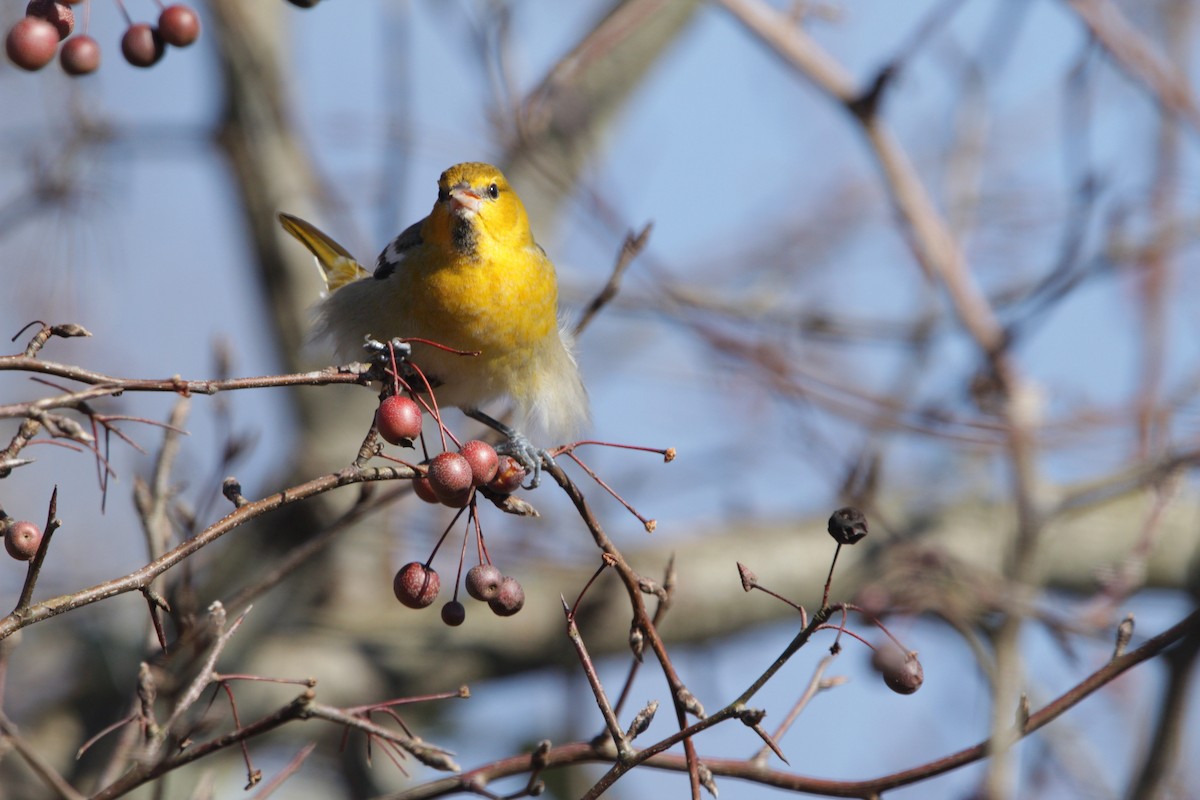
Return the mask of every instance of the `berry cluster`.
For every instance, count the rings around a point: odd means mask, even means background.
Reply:
[[[22,69],[36,71],[44,67],[58,54],[62,69],[69,75],[84,75],[97,71],[101,62],[101,48],[97,41],[85,32],[72,36],[75,25],[75,14],[71,6],[83,4],[88,11],[87,0],[30,0],[26,8],[26,15],[11,27],[6,38],[6,51],[10,61]],[[200,33],[200,18],[190,6],[180,3],[164,6],[160,0],[155,0],[161,9],[156,27],[144,22],[135,23],[126,15],[128,26],[119,44],[126,62],[139,67],[150,67],[163,58],[166,46],[185,47],[196,41]]]
[[[413,479],[414,493],[425,502],[470,510],[469,525],[472,521],[479,544],[481,563],[467,571],[464,585],[469,596],[487,604],[497,616],[512,616],[524,605],[524,590],[516,579],[501,574],[500,570],[488,561],[475,506],[477,492],[482,490],[494,495],[507,495],[520,488],[527,472],[515,458],[497,453],[494,447],[482,440],[470,440],[460,446],[457,452],[447,450],[423,462],[424,473]],[[395,393],[382,399],[375,415],[375,427],[380,437],[390,444],[411,447],[422,432],[424,414],[420,404],[411,396]],[[440,592],[441,576],[430,566],[440,542],[425,562],[408,562],[396,573],[393,583],[394,596],[405,606],[418,609],[432,605]],[[446,625],[459,626],[465,621],[466,609],[458,599],[458,588],[456,584],[453,598],[442,607],[441,616]],[[393,390],[399,392],[398,380]]]

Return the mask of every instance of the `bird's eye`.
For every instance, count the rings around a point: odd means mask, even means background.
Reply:
[[[495,182],[489,185],[487,190],[488,196],[492,199],[496,199],[499,197],[500,191],[498,186]]]
[[[439,187],[438,198],[438,202],[444,202],[448,201],[450,195],[448,189]]]

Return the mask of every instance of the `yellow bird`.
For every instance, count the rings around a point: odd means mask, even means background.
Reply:
[[[561,439],[578,433],[588,419],[588,400],[572,350],[572,340],[558,317],[556,268],[533,238],[526,211],[519,197],[496,167],[482,163],[463,163],[448,168],[439,178],[437,200],[428,216],[405,230],[381,252],[373,274],[361,266],[347,251],[315,227],[291,215],[279,214],[282,225],[315,255],[329,291],[318,307],[315,337],[331,340],[340,359],[355,359],[367,338],[385,342],[396,337],[426,339],[457,350],[478,351],[478,356],[457,355],[419,343],[412,344],[411,360],[430,378],[439,405],[457,407],[509,436],[518,457],[536,469],[543,453],[531,447],[520,434],[480,411],[485,404],[503,397],[511,398],[525,421],[543,434]]]

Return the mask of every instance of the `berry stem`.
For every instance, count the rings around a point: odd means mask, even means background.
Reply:
[[[843,545],[839,542],[833,558],[831,564],[828,576],[825,584],[822,602],[822,609],[827,607],[830,594],[833,572],[839,555]]]
[[[431,564],[435,557],[439,549],[461,516],[468,507],[464,507],[457,512],[438,540],[428,558],[424,564],[425,568],[430,568]]]

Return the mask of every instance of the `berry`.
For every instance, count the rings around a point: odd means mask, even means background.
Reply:
[[[897,693],[907,695],[916,692],[923,683],[923,668],[915,651],[904,652],[892,643],[876,649],[872,657],[872,666],[881,673],[888,688]]]
[[[394,579],[393,586],[395,595],[402,604],[411,608],[425,608],[433,603],[440,589],[440,578],[434,569],[419,562],[409,562],[398,571]]]
[[[60,64],[66,73],[77,76],[91,73],[97,70],[101,61],[101,50],[96,40],[85,34],[80,34],[66,41],[63,45],[60,52]]]
[[[525,597],[522,586],[513,578],[505,576],[500,582],[496,596],[488,601],[489,606],[496,615],[504,617],[515,615],[523,606]]]
[[[422,414],[419,405],[409,397],[395,395],[383,398],[376,412],[375,423],[380,434],[386,441],[394,445],[407,444],[420,435],[422,426]]]
[[[413,479],[413,487],[416,494],[419,498],[428,503],[435,504],[440,503],[439,499],[434,493],[428,477],[420,476]]]
[[[489,601],[497,596],[503,577],[499,569],[490,564],[480,564],[468,570],[465,580],[465,587],[467,592],[472,598],[482,601]]]
[[[520,488],[526,475],[526,471],[517,460],[508,455],[499,457],[496,475],[486,484],[488,488],[500,494],[510,494]]]
[[[29,561],[35,556],[42,540],[42,531],[36,524],[28,521],[18,521],[8,526],[5,532],[5,549],[12,558],[22,561]]]
[[[466,611],[462,603],[456,600],[452,600],[443,605],[441,612],[441,618],[446,625],[454,627],[461,625],[465,621]]]
[[[192,8],[183,4],[173,4],[162,10],[158,22],[158,29],[164,41],[168,44],[178,47],[186,47],[196,41],[200,33],[200,21],[198,16]]]
[[[428,476],[431,488],[440,501],[445,504],[457,506],[466,505],[461,500],[468,499],[472,485],[472,472],[470,464],[465,457],[457,453],[443,452],[434,458],[429,465]]]
[[[858,509],[851,507],[845,507],[834,512],[828,522],[827,529],[830,535],[841,545],[853,545],[868,535],[866,516]]]
[[[24,17],[12,26],[6,38],[6,50],[8,57],[16,66],[28,71],[36,71],[45,66],[54,58],[60,40],[55,26],[43,19],[35,17]]]
[[[459,453],[466,458],[471,467],[473,484],[479,486],[486,484],[494,478],[498,468],[499,458],[494,448],[487,443],[479,440],[472,440],[465,443],[460,449]]]
[[[26,8],[26,16],[45,20],[54,26],[60,41],[67,38],[73,30],[74,24],[74,13],[68,5],[54,0],[30,0]]]
[[[127,62],[134,66],[147,68],[158,62],[163,56],[165,49],[164,43],[158,31],[146,23],[135,23],[128,28],[122,38],[121,43],[122,52]]]

